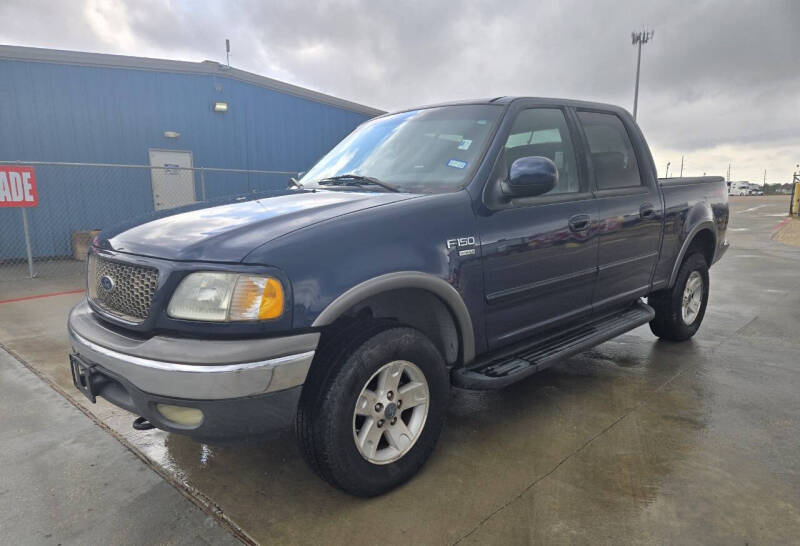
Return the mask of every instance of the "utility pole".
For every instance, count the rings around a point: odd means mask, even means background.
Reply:
[[[727,171],[727,181],[730,181],[731,171],[731,164],[729,163]]]
[[[671,163],[669,162],[668,161],[666,165],[665,178],[669,178],[668,173],[669,175],[669,168]]]
[[[681,179],[683,177],[684,165],[684,157],[682,154],[681,159],[680,175]]]
[[[763,178],[763,185],[766,186],[766,174],[767,172],[765,168]]]
[[[639,32],[632,32],[632,45],[638,45],[635,87],[633,114],[635,120],[637,117],[640,70],[642,45],[648,43],[653,37],[654,31],[643,30]]]

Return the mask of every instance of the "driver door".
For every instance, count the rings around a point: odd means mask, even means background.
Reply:
[[[477,218],[481,242],[484,276],[487,343],[492,349],[523,339],[531,335],[582,319],[591,313],[592,293],[597,269],[596,204],[585,176],[575,132],[564,108],[525,108],[519,111],[510,130],[493,175],[488,183],[495,184],[503,180],[514,161],[522,157],[543,156],[553,161],[558,169],[558,182],[552,190],[540,196],[514,199]]]

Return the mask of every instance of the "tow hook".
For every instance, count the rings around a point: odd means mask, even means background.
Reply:
[[[135,430],[141,430],[139,431],[154,429],[155,427],[144,417],[140,416],[133,421],[132,426]]]

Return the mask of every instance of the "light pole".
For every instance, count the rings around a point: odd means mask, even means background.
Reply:
[[[684,157],[682,154],[681,159],[680,175],[681,179],[683,177],[684,163]]]
[[[669,172],[669,168],[671,163],[669,162],[667,162],[666,167],[665,178],[669,178],[668,174]]]
[[[633,112],[634,120],[637,116],[639,83],[640,74],[641,54],[642,45],[648,43],[653,38],[654,32],[645,30],[638,32],[632,32],[632,45],[638,45],[635,90]]]

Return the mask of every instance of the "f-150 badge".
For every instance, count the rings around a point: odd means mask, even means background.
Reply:
[[[459,248],[459,256],[475,255],[475,249],[474,247],[476,243],[474,236],[469,236],[467,237],[463,237],[448,239],[446,242],[447,249]]]

